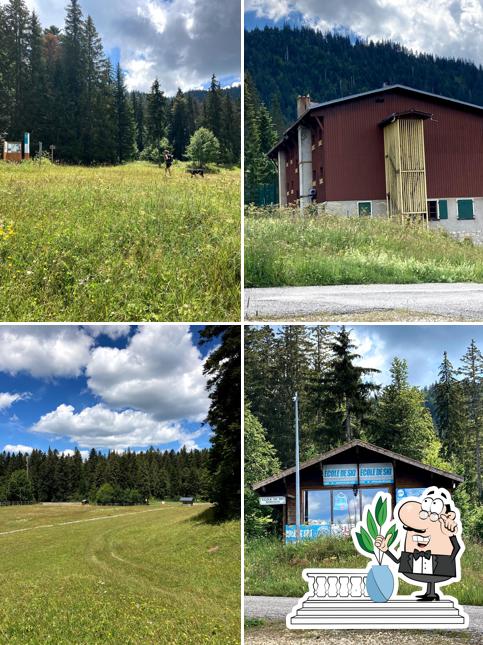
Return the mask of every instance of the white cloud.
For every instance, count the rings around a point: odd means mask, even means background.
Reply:
[[[80,375],[89,358],[90,349],[93,343],[92,337],[79,328],[71,326],[0,326],[0,371],[6,372],[12,375],[25,372],[35,377],[76,377]]]
[[[118,412],[109,409],[101,404],[91,407],[85,408],[77,414],[72,406],[63,404],[53,411],[42,416],[40,420],[32,427],[32,432],[43,433],[60,437],[67,437],[74,443],[82,447],[97,448],[125,449],[131,447],[147,447],[151,445],[160,445],[178,441],[183,444],[191,438],[183,432],[181,425],[175,422],[160,422],[144,412],[129,410]]]
[[[64,456],[66,457],[70,457],[75,455],[75,450],[71,449],[65,449],[67,450],[60,451],[59,454]],[[89,455],[89,451],[87,450],[79,450],[80,454],[84,462],[88,459]]]
[[[27,446],[20,444],[14,445],[8,444],[4,446],[3,451],[17,454],[18,453],[29,454],[33,451],[33,447]]]
[[[344,0],[340,2],[326,2],[322,3],[318,0],[298,0],[292,3],[285,0],[246,0],[245,7],[247,11],[255,11],[258,16],[280,21],[292,12],[300,12],[305,22],[323,31],[339,27],[344,27],[365,38],[379,41],[385,39],[396,41],[415,51],[435,53],[440,56],[460,57],[471,60],[477,64],[483,64],[483,39],[479,36],[483,31],[483,3],[479,0],[394,0]]]
[[[125,349],[98,347],[93,350],[86,370],[89,388],[106,403],[117,408],[134,408],[152,415],[159,421],[189,420],[198,422],[204,420],[209,406],[209,401],[206,389],[206,380],[203,374],[203,359],[192,343],[192,337],[187,326],[142,326],[129,341]]]
[[[131,330],[131,326],[124,324],[115,324],[111,325],[84,325],[83,328],[92,336],[96,338],[102,335],[106,335],[112,340],[117,340],[124,337],[128,336]]]
[[[368,368],[379,369],[380,373],[366,375],[366,379],[371,380],[376,383],[386,384],[390,379],[389,371],[388,373],[391,358],[388,353],[385,342],[376,331],[367,333],[355,327],[351,329],[351,336],[352,340],[356,346],[356,353],[360,354],[361,358],[354,361],[357,365]]]
[[[29,393],[4,393],[0,392],[0,411],[8,409],[12,405],[17,402],[25,399],[29,397]]]
[[[121,66],[127,71],[129,88],[147,90],[157,75],[166,94],[175,95],[178,85],[184,90],[199,86],[208,81],[214,71],[218,77],[240,74],[240,0],[117,0],[80,0],[84,16],[91,15],[102,38],[106,50],[121,48]],[[63,28],[66,0],[27,0],[28,7],[37,11],[43,26],[56,25]]]

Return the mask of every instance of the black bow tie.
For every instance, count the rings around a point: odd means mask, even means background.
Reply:
[[[426,558],[427,560],[431,559],[431,550],[426,551],[422,551],[417,549],[415,549],[413,553],[413,557],[416,561],[421,557]]]

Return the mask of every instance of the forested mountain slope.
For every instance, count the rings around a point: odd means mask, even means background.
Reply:
[[[285,125],[296,117],[296,95],[309,94],[316,101],[324,101],[381,87],[385,83],[407,85],[422,90],[477,104],[483,105],[483,68],[466,61],[441,58],[428,54],[415,54],[396,43],[388,42],[377,43],[352,40],[345,36],[318,32],[308,28],[272,28],[256,29],[245,33],[245,68],[253,79],[261,99],[270,108],[274,120],[279,130],[281,121]]]

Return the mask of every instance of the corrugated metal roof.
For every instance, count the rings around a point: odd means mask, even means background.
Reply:
[[[310,467],[348,450],[355,447],[362,447],[391,458],[448,478],[458,482],[463,482],[464,478],[456,474],[447,472],[394,452],[360,440],[356,439],[325,453],[319,455],[311,459],[304,462],[300,465],[300,470]],[[295,473],[295,467],[291,467],[278,474],[256,483],[252,486],[253,491],[275,482]]]
[[[309,114],[314,110],[355,100],[369,96],[390,92],[396,90],[422,97],[431,98],[440,102],[452,104],[456,107],[465,108],[483,114],[483,106],[477,105],[440,95],[416,89],[400,84],[394,84],[385,86],[381,88],[343,97],[320,103],[311,102],[308,110],[294,121],[285,131],[282,137],[270,150],[267,154],[269,156],[275,152],[284,141],[286,137],[291,131],[295,127]]]

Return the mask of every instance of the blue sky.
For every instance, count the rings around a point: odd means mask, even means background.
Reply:
[[[483,64],[483,2],[478,0],[395,0],[312,0],[245,0],[245,28],[250,29],[267,25],[282,26],[285,22],[293,26],[307,25],[324,32],[333,31],[355,34],[364,39],[377,41],[386,40],[396,41],[417,52],[427,52],[442,56],[461,58],[471,61],[478,65]]]
[[[202,363],[217,342],[199,346],[201,327],[178,325],[151,325],[131,327],[124,325],[84,326],[2,326],[0,330],[0,450],[17,448],[22,450],[56,448],[61,451],[78,447],[84,451],[93,447],[103,450],[143,449],[153,445],[162,449],[209,447],[210,428],[202,423],[210,406]]]
[[[482,352],[483,350],[483,326],[475,325],[347,325],[346,328],[351,330],[352,339],[358,347],[358,352],[362,356],[359,364],[381,370],[381,372],[373,377],[376,382],[386,384],[390,382],[390,364],[395,356],[408,360],[410,384],[420,386],[429,385],[437,380],[439,368],[445,349],[454,367],[458,367],[460,360],[473,338]],[[341,327],[331,326],[332,330],[337,331]]]
[[[166,95],[173,96],[179,86],[184,90],[204,87],[214,72],[225,86],[240,81],[241,10],[239,0],[146,0],[79,0],[85,16],[91,15],[102,38],[105,50],[115,64],[119,61],[126,74],[129,89],[147,90],[157,76]],[[63,28],[67,0],[24,0],[29,8],[36,11],[43,26],[55,25]],[[8,0],[0,0],[1,5]]]

